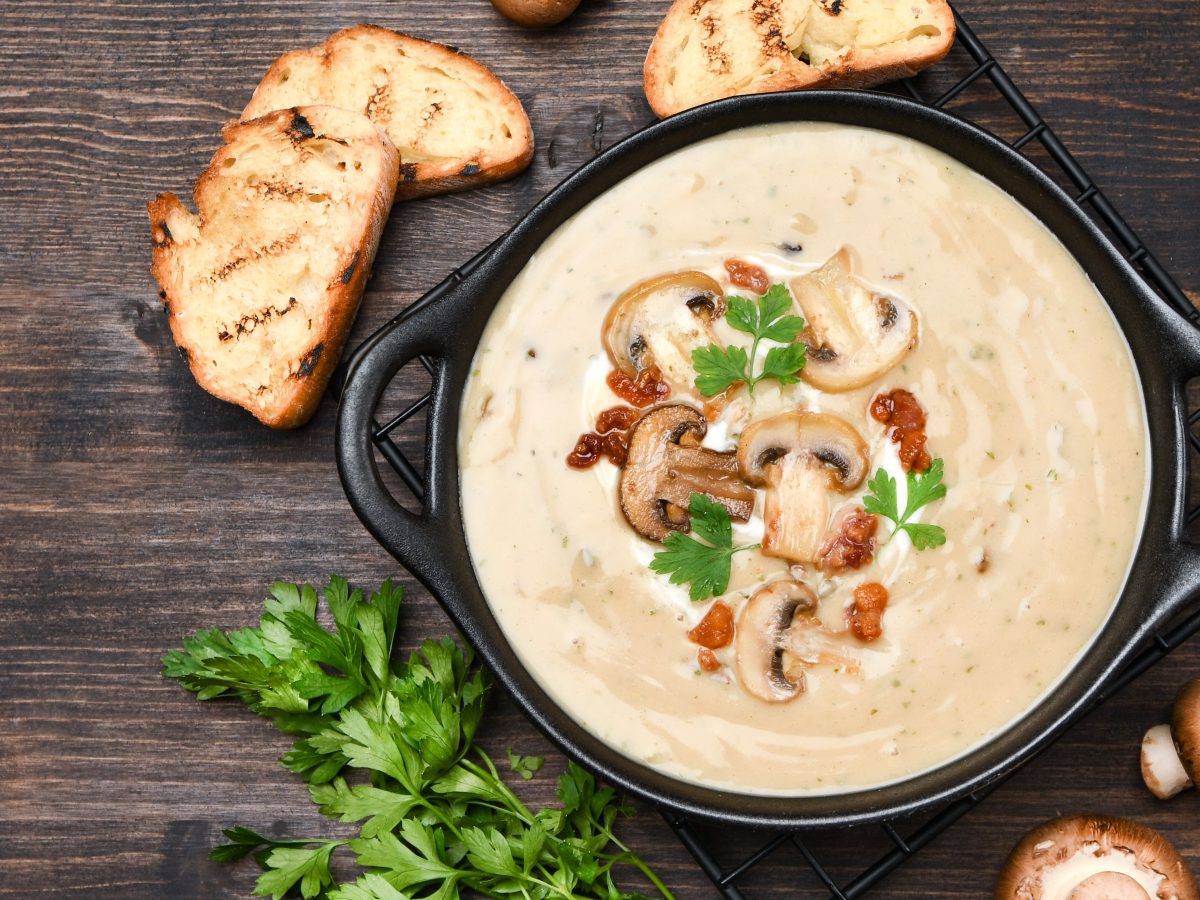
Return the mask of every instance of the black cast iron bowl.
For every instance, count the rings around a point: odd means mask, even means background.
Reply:
[[[963,795],[1001,777],[1060,733],[1096,696],[1102,685],[1144,644],[1156,627],[1188,605],[1200,587],[1200,552],[1181,537],[1187,483],[1184,382],[1200,373],[1200,335],[1147,287],[1077,206],[1053,183],[1011,148],[962,120],[890,95],[836,91],[734,98],[689,111],[649,127],[608,150],[564,181],[492,247],[464,278],[443,286],[437,299],[397,318],[365,342],[350,359],[339,414],[337,444],[338,467],[352,507],[376,539],[429,589],[532,721],[569,755],[620,788],[674,810],[726,823],[779,827],[842,826],[907,814]],[[787,121],[815,121],[864,126],[907,136],[946,152],[1000,186],[1046,224],[1078,260],[1108,302],[1130,346],[1141,378],[1150,434],[1151,482],[1143,532],[1129,578],[1109,621],[1076,666],[1049,695],[1014,724],[969,753],[935,769],[883,787],[828,795],[789,797],[748,795],[678,780],[622,755],[581,727],[547,695],[518,659],[485,600],[472,566],[462,523],[456,443],[462,394],[476,348],[494,306],[533,253],[567,219],[611,186],[662,156],[709,137],[740,127]],[[424,508],[418,515],[404,510],[383,484],[373,453],[372,417],[383,391],[402,366],[420,356],[432,371],[431,408],[427,418]],[[539,522],[522,522],[514,510],[515,528],[538,528]]]

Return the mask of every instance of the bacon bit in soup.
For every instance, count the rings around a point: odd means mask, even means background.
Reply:
[[[595,429],[597,433],[604,434],[615,431],[627,431],[637,420],[640,416],[640,412],[632,407],[616,406],[603,411],[597,416]]]
[[[878,516],[869,514],[861,507],[856,507],[842,517],[839,533],[827,540],[822,546],[818,555],[818,566],[825,572],[834,573],[849,569],[857,569],[872,562],[875,546],[875,535],[878,525]]]
[[[588,469],[605,456],[618,468],[626,462],[628,450],[628,430],[640,417],[640,412],[632,407],[616,406],[603,411],[597,416],[595,431],[581,435],[567,460],[568,466],[578,469]]]
[[[578,469],[588,469],[606,456],[614,465],[620,467],[625,463],[627,456],[627,437],[625,432],[612,432],[603,435],[589,432],[580,436],[573,450],[567,457],[567,463],[570,467]]]
[[[891,440],[900,445],[899,456],[904,471],[924,472],[930,467],[932,460],[925,446],[927,438],[925,432],[926,414],[912,393],[904,389],[896,389],[888,393],[877,395],[871,403],[870,414],[875,420],[892,429]]]
[[[882,635],[882,617],[889,599],[888,591],[882,584],[871,582],[857,586],[854,591],[854,600],[846,615],[848,627],[855,637],[864,642],[874,641]]]
[[[634,380],[620,370],[612,370],[606,378],[606,383],[615,394],[634,407],[643,408],[665,400],[670,396],[671,388],[662,378],[661,371],[653,364],[640,372]]]
[[[720,601],[716,601],[698,625],[688,632],[688,639],[711,651],[729,645],[732,640],[734,632],[734,622],[732,609],[726,604]]]
[[[715,672],[721,668],[721,664],[712,650],[705,647],[700,647],[697,653],[697,659],[699,667],[706,672]]]
[[[724,266],[730,281],[735,286],[749,290],[760,295],[765,294],[770,287],[770,280],[766,271],[760,266],[738,259],[730,259],[725,261]]]

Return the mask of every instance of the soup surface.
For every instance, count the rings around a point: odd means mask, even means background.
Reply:
[[[1111,315],[1080,267],[1038,221],[994,185],[925,144],[867,129],[807,123],[750,128],[714,138],[664,158],[613,188],[555,231],[509,288],[488,324],[466,390],[459,440],[464,523],[479,582],[514,649],[545,688],[580,724],[629,756],[683,779],[750,793],[830,793],[884,784],[946,762],[1004,728],[1057,683],[1102,626],[1122,585],[1140,528],[1146,484],[1146,429],[1136,372]],[[819,268],[846,246],[856,281],[914,311],[920,337],[902,360],[868,385],[836,392],[770,380],[732,390],[722,409],[710,408],[705,447],[732,451],[747,424],[794,408],[835,415],[861,433],[873,472],[882,467],[906,483],[889,430],[866,414],[874,397],[901,387],[926,411],[928,452],[944,462],[945,495],[915,517],[944,528],[946,543],[920,551],[881,519],[870,564],[832,573],[749,550],[734,556],[729,588],[719,599],[737,614],[765,583],[794,577],[814,590],[826,654],[803,668],[802,691],[785,702],[765,702],[743,685],[734,644],[714,650],[705,668],[688,633],[712,606],[648,568],[661,546],[636,534],[616,499],[621,471],[606,459],[581,472],[565,459],[602,410],[622,403],[605,382],[614,365],[600,339],[608,313],[623,292],[648,278],[685,270],[708,273],[730,294],[754,295],[731,284],[725,261],[741,259],[785,285]],[[847,626],[856,586],[882,584],[889,595],[879,638],[861,641]],[[733,522],[735,546],[763,540],[764,490],[748,523]],[[704,408],[704,399],[677,385],[668,401]],[[862,503],[866,480],[833,508]],[[720,321],[720,340],[746,339]]]

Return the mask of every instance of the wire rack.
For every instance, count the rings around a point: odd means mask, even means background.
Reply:
[[[861,898],[977,805],[1003,781],[999,781],[916,821],[888,822],[833,832],[791,831],[742,833],[732,842],[727,828],[715,833],[706,826],[663,809],[660,813],[722,896],[728,900],[748,900],[739,884],[762,862],[790,850],[797,867],[809,869],[832,900]],[[1073,194],[1075,202],[1103,228],[1144,280],[1184,317],[1200,328],[1200,313],[1032,105],[956,10],[957,44],[937,72],[966,72],[930,100],[928,75],[900,82],[889,89],[939,110],[959,102],[958,115],[972,119],[960,106],[990,84],[988,99],[1016,114],[1023,132],[1008,143],[1032,160]],[[395,441],[396,430],[423,412],[431,401],[429,392],[421,393],[383,421],[373,420],[372,440],[380,458],[385,461],[418,504],[424,497],[424,483],[420,472]],[[1200,629],[1199,610],[1156,635],[1149,647],[1102,690],[1093,709],[1144,673]],[[847,856],[837,848],[856,847],[856,859],[865,845],[880,848],[875,861],[845,881],[831,874],[828,856]],[[467,277],[490,252],[490,246],[479,253],[401,314],[401,318],[441,298]],[[1200,409],[1189,414],[1189,432],[1193,471],[1200,449]],[[749,839],[754,848],[732,863],[722,864],[717,857]],[[1185,516],[1188,527],[1200,519],[1200,505],[1194,505]],[[419,358],[426,372],[433,373],[432,361]]]

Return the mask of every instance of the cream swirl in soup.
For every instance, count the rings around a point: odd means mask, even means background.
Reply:
[[[558,703],[591,732],[629,756],[681,779],[747,793],[833,793],[889,783],[949,761],[1005,728],[1055,686],[1101,628],[1122,586],[1140,529],[1147,481],[1147,438],[1140,388],[1127,347],[1101,297],[1072,257],[1038,221],[998,188],[944,154],[911,140],[862,128],[790,123],[735,131],[665,157],[609,190],[557,230],[537,251],[494,311],[477,352],[466,391],[459,436],[463,516],[476,573],[489,603],[521,660]],[[663,546],[634,532],[617,499],[622,469],[605,459],[583,472],[566,466],[566,456],[603,410],[622,404],[606,380],[614,364],[601,335],[616,300],[636,285],[673,272],[701,273],[728,295],[757,296],[730,283],[729,260],[741,261],[791,290],[843,252],[855,284],[915,316],[915,336],[888,350],[887,369],[863,385],[818,378],[787,385],[768,379],[708,403],[686,383],[687,355],[670,361],[671,403],[708,415],[704,448],[735,451],[742,436],[765,420],[841,421],[860,438],[867,473],[884,469],[906,482],[891,429],[870,415],[873,399],[906,391],[924,412],[928,452],[942,464],[947,492],[913,519],[944,528],[946,543],[921,550],[881,519],[868,564],[835,570],[754,549],[734,555],[728,591],[699,603],[648,566]],[[749,598],[796,582],[812,595],[804,616],[820,647],[790,679],[801,687],[782,702],[768,702],[739,664],[737,640],[702,655],[689,635],[718,601],[750,628]],[[749,480],[751,514],[732,524],[736,546],[770,542],[770,488]],[[836,531],[839,516],[858,509],[868,488],[866,479],[833,497],[823,535]],[[887,595],[882,618],[854,624],[856,594],[873,602]],[[749,341],[717,317],[710,336],[718,345]]]

